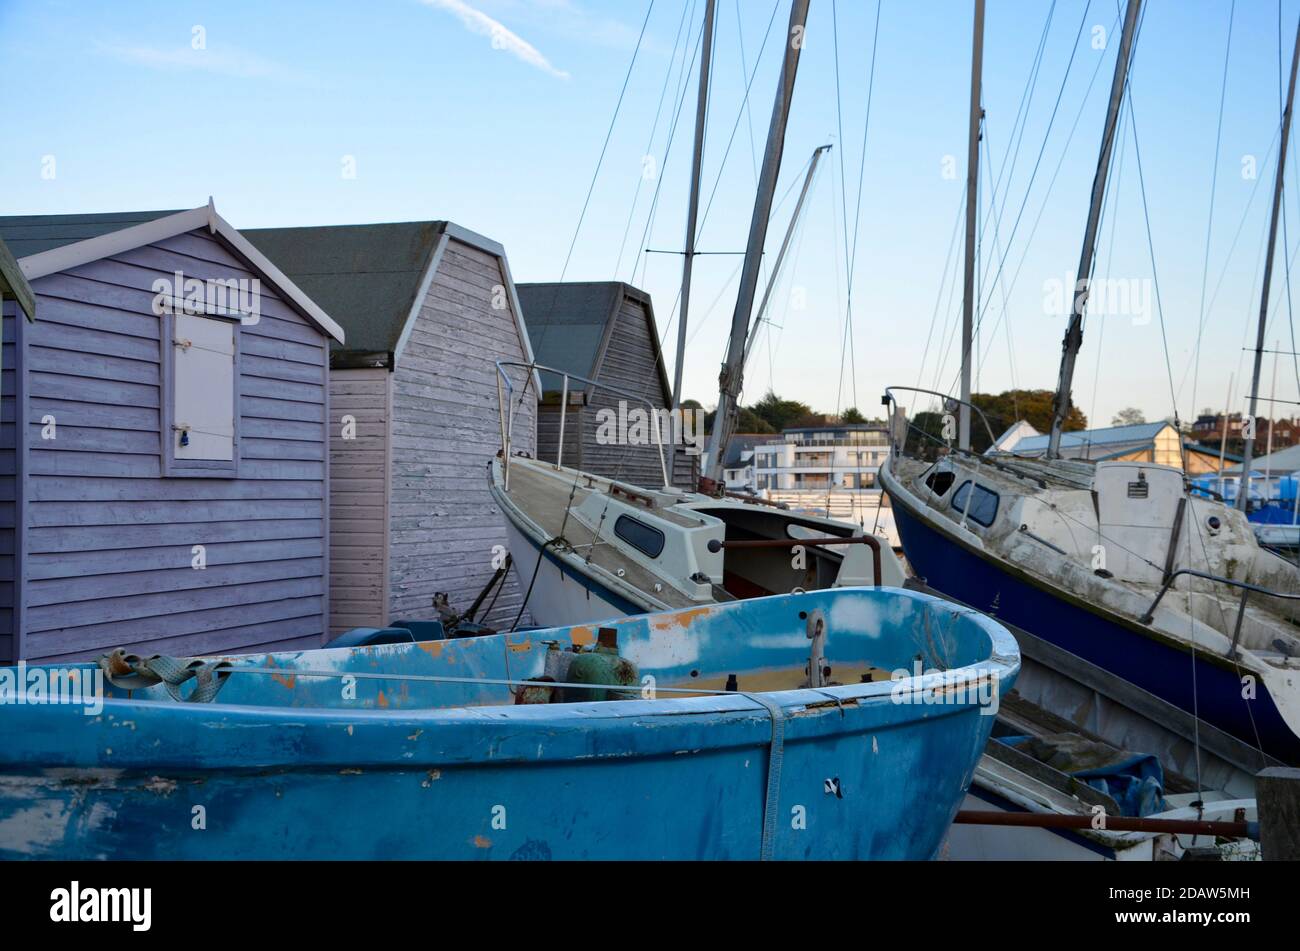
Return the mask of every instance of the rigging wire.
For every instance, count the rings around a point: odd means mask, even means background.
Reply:
[[[999,221],[1005,214],[1005,204],[1010,194],[1010,188],[1026,129],[1034,95],[1036,91],[1046,46],[1056,7],[1056,0],[1052,0],[1040,36],[1039,43],[1008,140],[1008,146],[1002,157],[990,200],[991,205],[997,202],[996,197],[1002,185],[1004,172],[1006,172],[1006,190],[1002,192],[1002,203],[998,210]],[[987,267],[981,278],[981,287],[987,283],[988,276]],[[987,217],[982,228],[988,228]]]
[[[697,233],[697,242],[702,239],[719,185],[726,169],[726,165],[757,74],[763,53],[768,43],[781,0],[775,0],[772,9],[765,35],[745,89],[741,107],[738,111],[705,207],[700,217]],[[680,304],[680,288],[660,337],[661,348],[666,339],[678,315],[678,308]],[[646,235],[643,235],[643,246],[649,231],[649,224],[647,224]]]
[[[867,98],[863,129],[857,192],[856,197],[852,249],[850,254],[847,224],[847,182],[844,177],[845,149],[840,151],[841,187],[844,193],[842,207],[844,230],[847,287],[845,305],[845,337],[848,347],[852,389],[855,408],[857,404],[856,381],[856,348],[854,342],[852,309],[861,214],[867,143],[873,97],[878,45],[881,0],[877,0],[872,37],[871,62],[868,75]],[[835,62],[837,117],[840,139],[843,143],[842,103],[838,48],[838,19],[835,0],[832,1]],[[836,415],[839,414],[842,397],[845,354],[842,345],[839,387],[837,391]]]
[[[1072,141],[1077,131],[1101,68],[1105,61],[1099,58],[1085,90],[1056,166],[1046,188],[1033,225],[1025,241],[1025,248],[1020,257],[1007,289],[1009,293],[1014,292],[1033,243],[1033,239],[1041,223]],[[1006,315],[1004,311],[996,320],[989,337],[990,341],[994,339],[999,326]],[[1009,238],[1005,251],[1005,256],[1009,256],[1012,250],[1011,242],[1014,238],[1014,234]],[[977,330],[981,328],[985,316],[982,312],[977,318],[975,324]],[[979,359],[987,361],[988,351],[987,347]],[[1120,21],[1116,20],[1111,29],[1112,33]],[[1027,203],[1030,193],[1026,191],[1025,202]]]
[[[694,66],[700,54],[703,41],[703,25],[702,21],[694,45],[694,50],[688,69],[679,74],[679,86],[677,96],[677,103],[669,129],[663,161],[659,167],[648,215],[631,269],[631,282],[637,285],[636,270],[639,263],[642,267],[642,276],[640,284],[644,283],[645,268],[648,264],[647,245],[657,214],[663,184],[666,178],[665,172],[672,155],[672,147],[689,89],[689,83],[685,81],[694,70]]]
[[[1015,273],[1007,290],[1011,293],[1017,285],[1020,272],[1032,246],[1034,236],[1041,221],[1073,138],[1089,99],[1104,60],[1100,57],[1086,88],[1052,177],[1044,193],[1040,207]],[[1052,110],[1034,166],[1005,248],[992,279],[993,287],[1003,278],[1005,263],[1013,248],[1016,233],[1029,200],[1061,103],[1070,74],[1070,66],[1067,64]],[[980,334],[992,297],[980,307],[974,322],[974,335]],[[1072,65],[1081,38],[1090,4],[1077,32],[1070,60]],[[947,355],[952,351],[956,329],[955,325],[943,350],[943,365],[947,364]],[[995,339],[998,328],[1006,315],[1004,311],[995,322],[989,337],[990,346]],[[939,390],[943,372],[936,373],[934,389]],[[978,359],[982,363],[988,359],[988,346]],[[987,274],[983,285],[988,285]],[[1111,30],[1112,34],[1116,24],[1112,24]]]
[[[640,54],[648,25],[656,0],[649,0],[637,40],[602,146],[570,243],[562,269],[536,341],[532,346],[534,354],[541,348],[550,326],[550,317],[554,310],[573,255],[598,178],[622,107],[634,68]],[[521,388],[519,407],[521,406],[527,387]]]
[[[1089,419],[1096,419],[1096,406],[1100,389],[1099,382],[1106,322],[1102,314],[1096,349],[1097,357],[1094,370],[1093,391],[1089,409]],[[1111,201],[1117,201],[1122,188],[1124,165],[1127,146],[1128,130],[1127,124],[1121,123],[1119,130],[1117,165]],[[1119,215],[1112,215],[1110,221],[1110,231],[1106,256],[1107,266],[1107,273],[1111,273],[1114,263],[1114,252],[1118,219]]]
[[[683,3],[682,15],[674,42],[651,130],[644,154],[648,157],[653,155],[653,144],[658,128],[668,90],[678,58],[679,50],[682,54],[678,73],[678,88],[681,84],[680,75],[686,68],[685,48],[682,43],[689,12],[693,12],[695,5],[694,0]],[[621,242],[619,248],[619,253],[613,273],[617,277],[626,248],[642,187],[646,180],[644,169],[637,177],[637,183]]]
[[[1193,378],[1191,395],[1192,413],[1196,412],[1196,399],[1199,383],[1200,356],[1207,313],[1205,303],[1216,195],[1228,74],[1236,0],[1232,0],[1228,20],[1213,158],[1208,212],[1200,291],[1199,317],[1194,356]]]
[[[1025,196],[1017,213],[1010,235],[1007,240],[1009,249],[1013,243],[1042,161],[1054,125],[1059,111],[1064,92],[1068,82],[1091,7],[1091,0],[1084,10],[1076,35],[1048,121],[1046,130],[1025,190]],[[1005,265],[1005,256],[999,261],[997,270],[993,277],[994,284],[999,279]],[[981,310],[976,325],[982,320],[987,308],[987,303]]]

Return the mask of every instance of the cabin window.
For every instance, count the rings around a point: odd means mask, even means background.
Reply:
[[[164,369],[162,442],[165,473],[170,476],[234,477],[237,467],[238,368],[237,364],[239,321],[224,318],[178,312],[163,318]]]
[[[955,480],[955,476],[952,471],[933,471],[925,480],[926,485],[938,496],[943,496],[948,490]]]
[[[975,485],[969,480],[961,485],[953,496],[951,505],[954,512],[965,513],[967,518],[986,527],[991,526],[996,518],[1000,497],[994,492],[981,486]]]
[[[615,522],[614,530],[617,537],[623,540],[642,553],[652,558],[657,558],[663,551],[666,539],[663,532],[630,516],[622,515]]]

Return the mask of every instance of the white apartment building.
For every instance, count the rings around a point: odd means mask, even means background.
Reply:
[[[754,446],[754,468],[758,491],[781,492],[809,490],[832,491],[877,491],[877,473],[889,454],[888,430],[884,425],[850,424],[836,426],[787,429],[779,436]]]
[[[892,514],[877,483],[879,468],[886,461],[889,451],[888,429],[882,424],[848,424],[839,426],[790,429],[753,447],[757,494],[771,501],[783,503],[796,510],[854,522],[869,532],[885,536],[896,549],[900,544]]]

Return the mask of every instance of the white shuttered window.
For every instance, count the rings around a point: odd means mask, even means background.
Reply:
[[[174,460],[233,462],[235,447],[235,341],[236,325],[233,321],[181,313],[174,316],[173,348],[172,425],[172,451]]]

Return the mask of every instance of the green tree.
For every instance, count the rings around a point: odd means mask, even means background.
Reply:
[[[849,407],[840,415],[840,422],[844,424],[863,424],[868,421],[856,407]]]
[[[986,415],[995,439],[1018,420],[1026,421],[1041,433],[1047,432],[1051,425],[1054,390],[1031,390],[1017,389],[1003,392],[999,394],[973,394],[970,401]],[[1087,417],[1072,403],[1063,426],[1063,431],[1076,431],[1086,429],[1088,424]],[[988,436],[982,423],[977,418],[972,420],[972,448],[981,451],[989,446]]]
[[[782,399],[770,389],[764,397],[750,407],[754,414],[766,422],[773,430],[778,432],[795,425],[815,415],[811,407],[799,401]]]
[[[738,416],[736,432],[755,434],[773,434],[777,432],[771,425],[748,408],[742,407]],[[712,434],[715,411],[708,411],[704,417],[704,425],[706,434]],[[682,406],[686,408],[686,400]]]

